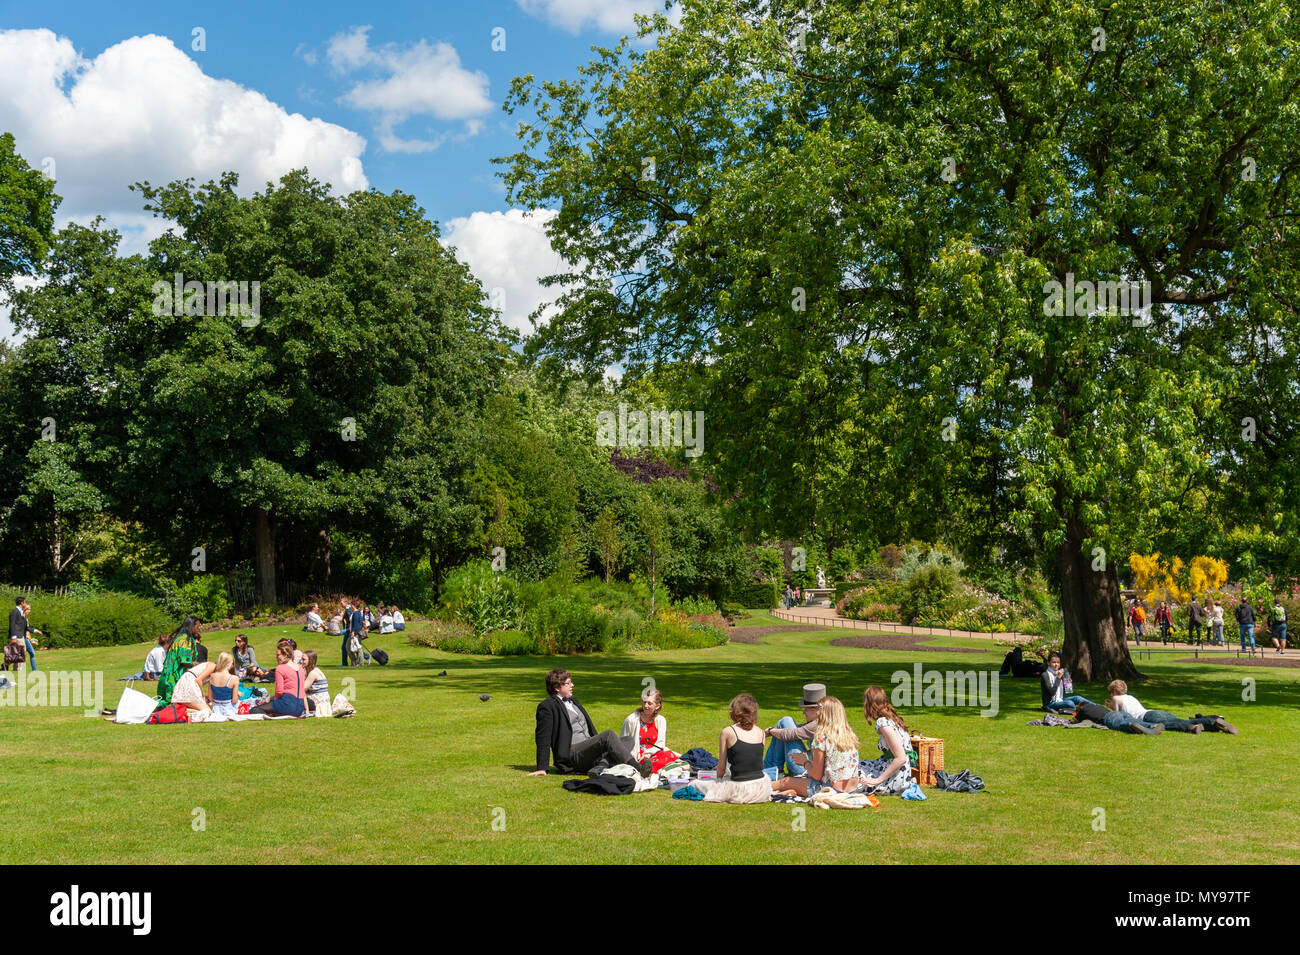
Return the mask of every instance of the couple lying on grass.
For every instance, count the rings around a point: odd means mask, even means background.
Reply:
[[[740,694],[730,702],[731,725],[721,731],[717,782],[695,783],[708,796],[707,788],[743,786],[743,791],[721,790],[738,798],[725,801],[765,801],[773,792],[811,797],[824,788],[898,795],[912,784],[909,755],[912,749],[907,728],[879,687],[868,687],[864,695],[864,715],[876,727],[880,758],[860,764],[858,739],[849,724],[843,703],[827,695],[824,684],[806,684],[802,703],[805,722],[798,726],[788,716],[767,731],[757,728],[758,706],[751,694]],[[536,768],[529,776],[546,775],[553,755],[556,768],[561,773],[585,773],[599,764],[636,766],[644,777],[652,773],[653,754],[647,751],[644,729],[655,727],[653,746],[663,747],[667,724],[658,712],[663,699],[656,689],[647,690],[641,710],[625,720],[623,736],[607,730],[598,734],[590,717],[573,695],[574,681],[567,670],[556,669],[546,673],[547,698],[538,705],[536,716]],[[772,742],[764,754],[763,742],[770,737]]]

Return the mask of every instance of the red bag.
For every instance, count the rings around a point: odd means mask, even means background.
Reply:
[[[189,722],[189,708],[181,704],[169,704],[155,711],[148,719],[148,724],[172,724]]]
[[[663,750],[653,754],[651,758],[651,771],[657,773],[665,766],[670,763],[680,759],[679,755],[671,751]]]

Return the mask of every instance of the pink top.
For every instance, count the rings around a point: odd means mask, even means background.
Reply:
[[[303,672],[296,664],[288,663],[277,666],[275,672],[275,697],[294,696],[305,698]]]

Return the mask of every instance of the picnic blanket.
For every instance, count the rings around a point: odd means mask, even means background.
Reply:
[[[1105,725],[1089,720],[1081,720],[1077,722],[1052,714],[1048,714],[1041,719],[1028,721],[1026,725],[1033,726],[1044,726],[1074,728],[1095,728],[1106,729]]]

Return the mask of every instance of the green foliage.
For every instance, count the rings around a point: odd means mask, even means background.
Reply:
[[[531,634],[515,630],[508,631],[498,631],[487,635],[488,652],[494,656],[509,656],[530,655],[538,652],[537,642]]]
[[[697,615],[717,615],[718,607],[713,601],[703,597],[689,596],[672,602],[671,606],[688,616]]]
[[[941,564],[926,564],[916,567],[907,579],[899,610],[904,622],[928,625],[927,621],[941,616],[949,599],[953,596],[958,580],[957,570],[952,566]]]
[[[203,574],[180,586],[172,578],[162,577],[156,582],[160,596],[157,601],[167,613],[175,617],[195,616],[202,621],[212,621],[228,617],[233,609],[228,596],[225,578],[216,574]]]
[[[450,652],[464,652],[483,653],[487,652],[486,645],[481,649],[464,649],[471,645],[479,647],[478,638],[474,633],[472,627],[459,620],[448,620],[432,619],[425,621],[421,621],[417,627],[409,625],[405,633],[407,642],[413,646],[422,646],[446,650]]]
[[[539,652],[557,654],[602,652],[607,648],[613,633],[613,613],[602,607],[592,607],[579,597],[553,597],[543,601],[526,613],[526,628],[535,641]]]
[[[727,589],[724,597],[727,602],[747,608],[769,609],[779,604],[783,590],[777,579],[760,583],[734,584]]]
[[[48,253],[55,211],[60,200],[53,190],[53,180],[38,170],[32,169],[16,150],[14,136],[7,132],[0,135],[0,289],[9,287],[15,275],[34,273]]]
[[[91,647],[138,643],[155,639],[158,635],[174,628],[174,620],[153,601],[140,596],[109,591],[89,591],[84,589],[74,595],[56,597],[39,593],[28,596],[33,609],[30,618],[33,628],[45,631],[41,644],[47,647]],[[16,591],[0,588],[0,600],[12,608]]]
[[[435,606],[432,589],[432,578],[427,560],[404,560],[394,556],[378,557],[363,552],[352,554],[341,569],[332,577],[331,586],[343,592],[359,595],[370,601],[381,600],[419,614],[429,613]]]
[[[470,624],[478,635],[488,631],[510,629],[518,622],[520,611],[519,588],[513,578],[505,574],[498,575],[493,572],[489,561],[472,561],[450,572],[444,584],[442,597],[444,608],[455,618]]]

